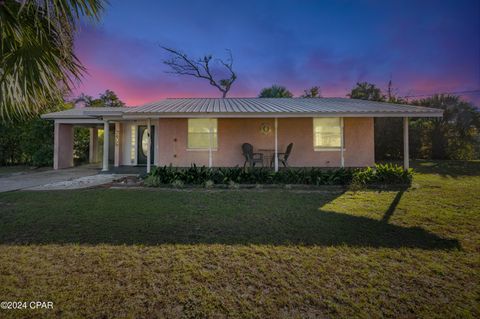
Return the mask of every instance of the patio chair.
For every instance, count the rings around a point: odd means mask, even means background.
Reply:
[[[243,155],[245,156],[244,168],[248,162],[250,167],[254,167],[256,163],[261,163],[263,167],[263,161],[264,161],[262,153],[254,153],[253,151],[253,147],[252,145],[248,143],[244,143],[242,146]]]
[[[288,163],[288,159],[291,153],[293,147],[293,143],[291,143],[287,145],[286,152],[282,153],[277,153],[278,159],[279,162],[283,164],[284,167],[289,167]],[[271,166],[273,166],[275,158],[276,157],[272,157]]]

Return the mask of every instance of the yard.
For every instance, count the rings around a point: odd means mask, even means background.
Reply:
[[[0,301],[54,301],[54,310],[0,310],[0,317],[89,317],[93,318],[128,317],[217,317],[270,318],[287,317],[396,317],[479,318],[480,312],[480,162],[417,162],[414,167],[418,172],[410,189],[346,191],[336,189],[302,190],[255,189],[251,190],[160,190],[156,189],[136,190],[98,189],[75,191],[0,193]]]

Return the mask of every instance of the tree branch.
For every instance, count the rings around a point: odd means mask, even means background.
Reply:
[[[196,60],[193,60],[184,53],[178,50],[162,46],[162,48],[172,55],[170,59],[162,61],[171,68],[172,71],[166,71],[169,73],[181,75],[186,75],[207,80],[209,84],[217,88],[222,93],[222,97],[225,98],[231,88],[232,85],[237,78],[236,74],[233,69],[233,57],[231,51],[227,49],[229,57],[226,63],[220,59],[215,59],[227,69],[230,75],[229,78],[225,79],[216,80],[211,70],[210,65],[212,58],[210,54]]]

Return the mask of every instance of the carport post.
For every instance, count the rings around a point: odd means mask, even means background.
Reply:
[[[104,122],[103,151],[103,166],[102,171],[108,171],[109,159],[109,122],[105,120]]]
[[[147,137],[148,135],[147,144],[147,173],[150,173],[151,169],[151,120],[149,117],[147,120]]]
[[[275,118],[274,120],[275,136],[274,134],[275,139],[274,152],[274,158],[275,172],[278,172],[279,167],[278,158],[278,122],[278,118]]]
[[[407,170],[409,169],[409,121],[408,117],[404,117],[403,120],[403,132],[404,160],[404,169]]]
[[[341,167],[343,168],[345,167],[344,150],[344,119],[345,118],[341,117],[341,150]]]
[[[55,170],[74,166],[73,157],[73,153],[74,131],[72,124],[65,124],[59,123],[55,120],[54,129],[54,161],[53,166]]]
[[[213,164],[212,143],[213,145],[212,136],[213,132],[212,127],[212,120],[210,117],[209,122],[209,139],[208,160],[208,164],[209,168],[212,168]]]

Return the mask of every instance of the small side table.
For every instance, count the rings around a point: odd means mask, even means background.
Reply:
[[[259,149],[257,150],[263,154],[264,163],[264,167],[271,167],[272,160],[274,157],[275,150],[273,149]]]

